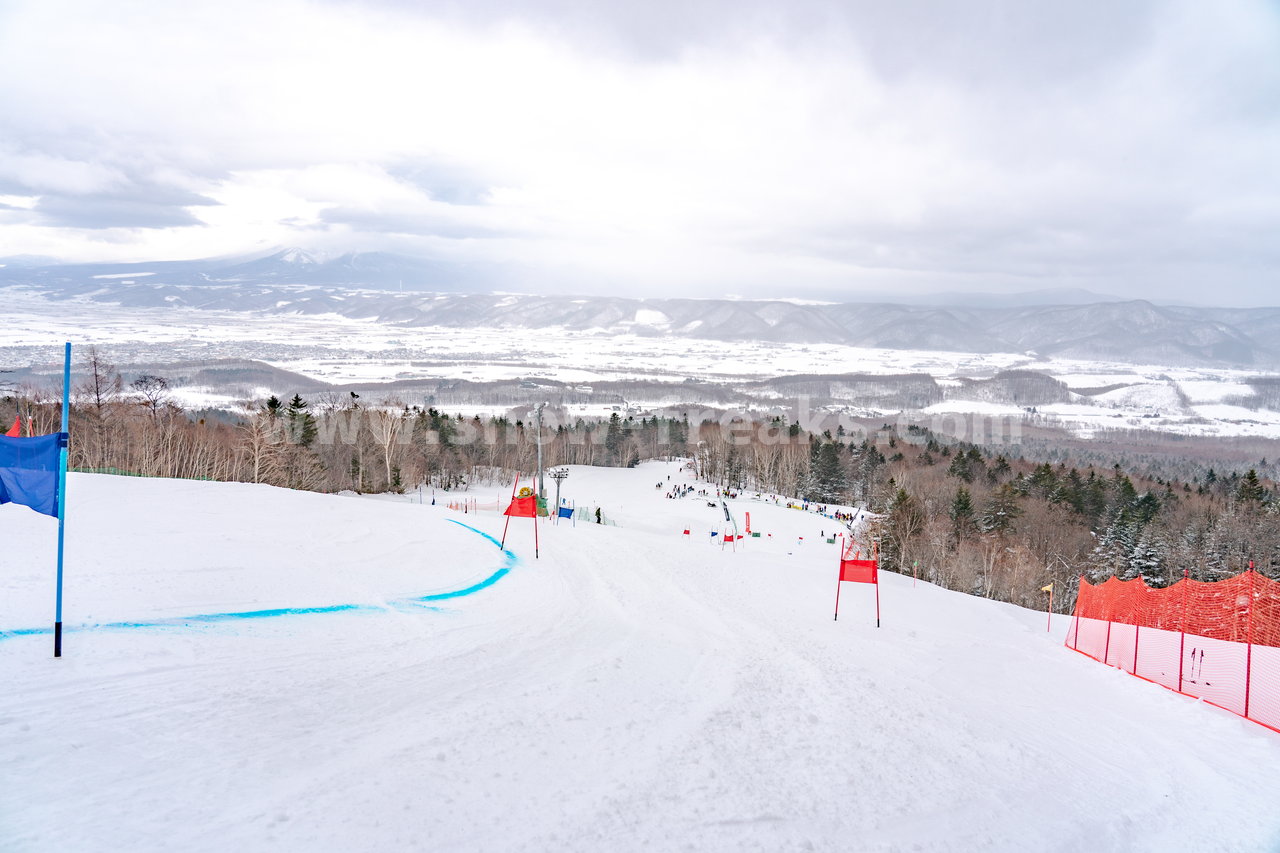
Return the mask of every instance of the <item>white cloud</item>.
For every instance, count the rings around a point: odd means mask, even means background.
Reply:
[[[766,31],[760,8],[703,5],[698,25],[667,35],[627,17],[607,39],[580,18],[510,12],[485,20],[434,17],[391,6],[299,2],[198,4],[27,2],[0,11],[0,78],[17,82],[0,90],[7,144],[0,152],[0,193],[88,196],[167,186],[184,191],[163,202],[184,208],[203,225],[87,231],[0,221],[0,243],[16,251],[124,259],[225,253],[268,241],[330,248],[392,246],[498,262],[545,286],[588,287],[600,282],[666,292],[769,289],[814,293],[852,286],[1083,286],[1140,293],[1169,284],[1171,259],[1249,287],[1255,266],[1274,256],[1264,233],[1280,196],[1279,135],[1267,93],[1280,91],[1278,13],[1262,2],[1168,3],[1113,12],[1103,3],[1035,14],[1019,3],[904,22],[877,5],[797,7],[792,25]],[[646,35],[631,51],[623,23]],[[217,206],[192,205],[187,195],[212,198]]]
[[[0,180],[37,192],[57,192],[77,194],[88,194],[119,189],[126,185],[126,179],[118,170],[99,163],[81,161],[40,153],[11,153],[0,151]]]

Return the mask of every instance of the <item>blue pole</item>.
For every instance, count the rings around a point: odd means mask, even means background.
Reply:
[[[69,406],[71,355],[71,342],[65,343],[63,380],[64,388],[61,423],[58,492],[58,528],[56,598],[54,636],[54,657],[61,657],[63,579],[67,467],[68,463],[69,429]]]

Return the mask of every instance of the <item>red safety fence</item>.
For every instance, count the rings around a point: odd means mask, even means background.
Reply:
[[[1100,661],[1176,691],[1202,699],[1280,732],[1280,583],[1251,570],[1230,579],[1209,583],[1185,579],[1167,588],[1150,588],[1140,579],[1121,581],[1113,577],[1096,586],[1081,579],[1073,620],[1066,645]]]
[[[471,513],[483,511],[489,511],[496,512],[503,508],[500,501],[481,502],[475,499],[467,498],[447,501],[444,505],[449,509],[466,513]]]

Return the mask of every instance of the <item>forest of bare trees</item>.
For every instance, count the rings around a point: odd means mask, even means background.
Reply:
[[[986,447],[946,439],[917,424],[854,433],[807,428],[787,419],[654,417],[583,420],[549,410],[542,437],[546,464],[630,466],[649,458],[690,458],[701,478],[737,492],[794,496],[822,505],[862,505],[883,517],[877,528],[884,565],[957,590],[1028,606],[1043,606],[1040,588],[1052,580],[1063,593],[1060,604],[1068,609],[1077,576],[1143,578],[1153,585],[1168,585],[1185,575],[1207,581],[1235,574],[1254,562],[1261,572],[1280,578],[1280,505],[1273,482],[1253,469],[1214,471],[1183,481],[1136,473],[1088,454],[1088,461],[1025,459],[1013,448]],[[70,464],[74,469],[135,475],[253,482],[306,490],[380,492],[504,482],[535,467],[536,441],[529,418],[465,416],[387,398],[370,401],[351,393],[264,400],[239,417],[185,412],[173,399],[163,376],[143,375],[126,384],[100,351],[91,348],[78,370],[72,399]],[[4,399],[0,414],[16,412],[37,434],[56,431],[61,412],[51,389],[25,388]]]

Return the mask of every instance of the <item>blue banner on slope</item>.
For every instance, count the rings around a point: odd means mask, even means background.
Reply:
[[[56,517],[58,512],[59,459],[65,436],[62,432],[43,436],[19,438],[0,436],[0,504],[11,502],[29,507],[40,513]]]

